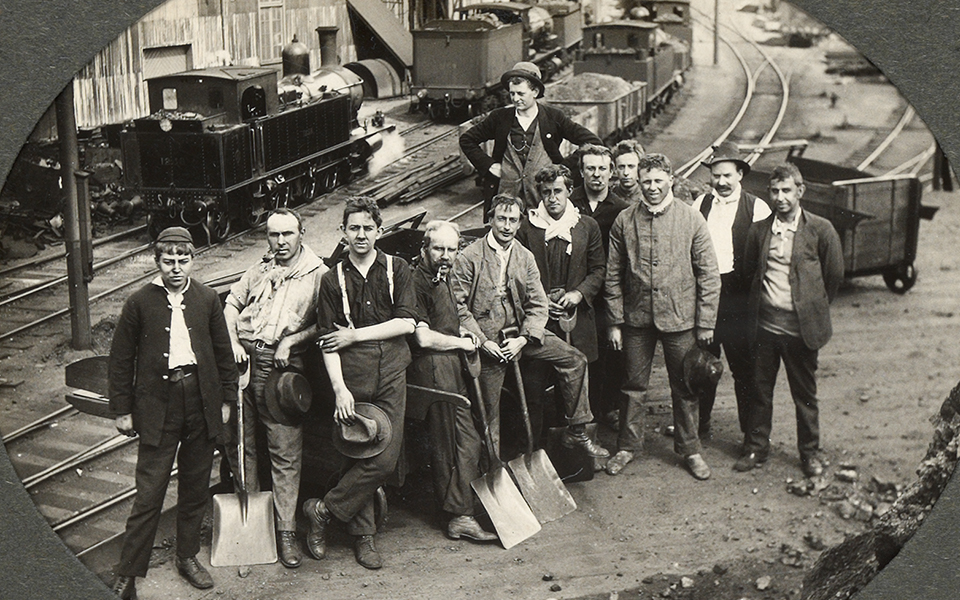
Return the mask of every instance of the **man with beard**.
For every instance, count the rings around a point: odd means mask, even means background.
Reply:
[[[520,200],[512,196],[498,195],[493,198],[490,233],[466,248],[455,261],[453,287],[457,301],[461,327],[474,333],[481,342],[481,367],[480,382],[490,424],[490,436],[497,453],[500,448],[500,397],[507,365],[521,356],[543,360],[552,366],[558,377],[557,391],[562,401],[568,426],[561,441],[569,447],[579,446],[592,457],[604,457],[610,454],[587,435],[586,424],[593,420],[588,397],[587,361],[584,354],[546,329],[549,303],[541,282],[535,259],[531,252],[514,240],[521,222],[523,206]]]
[[[722,283],[714,341],[706,348],[719,359],[721,354],[721,344],[734,380],[740,430],[745,434],[747,429],[747,407],[754,405],[755,386],[753,376],[753,361],[747,331],[747,314],[748,286],[739,280],[738,272],[745,248],[747,234],[751,223],[766,219],[771,213],[769,206],[762,200],[742,189],[741,180],[750,170],[750,165],[741,158],[738,147],[731,142],[725,142],[715,147],[711,157],[701,164],[710,169],[712,189],[694,201],[692,207],[705,217],[717,258]],[[710,436],[711,416],[716,396],[716,383],[702,390],[700,397],[699,436],[704,439]]]
[[[648,154],[639,163],[643,200],[620,213],[611,231],[605,290],[610,325],[608,334],[612,348],[625,351],[627,380],[623,390],[627,400],[621,411],[617,453],[606,465],[607,472],[615,476],[642,449],[646,395],[657,341],[661,342],[672,395],[675,451],[682,456],[692,475],[701,480],[709,478],[710,470],[703,458],[697,433],[699,404],[683,380],[683,357],[696,345],[706,346],[712,342],[721,282],[705,219],[690,207],[674,199],[671,187],[674,179],[670,162],[663,154]]]
[[[256,435],[258,424],[264,427],[271,465],[279,558],[284,567],[295,568],[301,564],[302,554],[296,538],[296,514],[301,475],[303,435],[301,417],[272,414],[266,399],[268,379],[273,371],[291,369],[303,372],[305,366],[303,356],[308,344],[317,338],[316,317],[316,299],[321,277],[328,270],[317,256],[301,239],[305,231],[299,213],[282,207],[270,213],[266,223],[269,252],[263,261],[249,268],[231,288],[224,310],[236,362],[250,361],[250,384],[244,391],[245,429],[246,450],[245,465],[250,491],[260,490],[257,462]]]
[[[642,194],[639,182],[639,174],[638,167],[640,159],[646,154],[640,143],[632,139],[619,142],[613,150],[613,159],[617,174],[617,182],[613,189],[614,194],[629,204],[635,204],[641,201]]]
[[[501,84],[509,93],[512,106],[497,108],[460,136],[459,143],[462,152],[476,169],[482,180],[485,219],[489,217],[491,198],[498,193],[521,198],[524,210],[537,206],[535,175],[544,166],[563,163],[565,159],[559,149],[564,139],[577,146],[589,143],[602,144],[601,140],[591,131],[575,123],[558,108],[538,102],[545,90],[539,67],[529,62],[520,62],[501,76]],[[486,153],[481,144],[490,140],[494,142],[492,156]]]
[[[414,332],[417,317],[416,296],[409,267],[403,259],[388,255],[376,249],[375,242],[382,234],[382,218],[376,201],[368,197],[355,197],[347,199],[340,228],[348,255],[322,278],[318,301],[318,324],[323,359],[335,396],[334,420],[341,431],[362,422],[357,403],[372,404],[375,411],[388,421],[392,432],[375,454],[356,458],[334,487],[322,497],[305,500],[303,510],[309,522],[307,549],[318,560],[326,556],[326,528],[333,519],[347,524],[348,533],[355,536],[354,547],[357,563],[368,569],[382,568],[382,559],[376,547],[375,494],[394,470],[401,450],[406,400],[406,369],[411,359],[406,337]]]
[[[589,364],[594,364],[598,356],[597,329],[593,300],[602,288],[606,263],[599,227],[591,217],[580,214],[568,200],[573,178],[568,168],[562,165],[546,166],[536,176],[541,204],[536,208],[530,210],[517,235],[517,240],[533,253],[540,275],[540,280],[549,298],[547,330],[566,340],[584,354]],[[535,361],[526,369],[534,439],[538,443],[543,417],[542,401],[548,378],[544,362]],[[590,382],[591,409],[597,415],[597,407],[593,401],[598,382],[594,382],[591,369]],[[604,147],[592,147],[606,152]],[[572,322],[572,329],[564,326]],[[584,185],[591,186],[589,178]],[[586,169],[585,174],[594,172]]]
[[[843,253],[839,236],[830,222],[801,208],[800,201],[805,189],[802,176],[796,165],[786,163],[775,168],[771,174],[769,186],[770,200],[775,213],[763,221],[752,224],[748,232],[743,263],[743,281],[750,283],[749,310],[750,333],[755,357],[756,403],[748,408],[748,426],[741,455],[734,468],[739,471],[749,471],[769,455],[772,424],[773,393],[782,360],[796,410],[798,448],[803,473],[809,477],[819,476],[824,468],[819,456],[820,444],[816,374],[819,350],[833,335],[828,305],[836,295],[844,275]]]
[[[432,221],[426,225],[420,260],[413,272],[413,283],[417,292],[418,321],[414,336],[413,361],[407,372],[407,383],[468,396],[459,352],[475,353],[480,341],[472,332],[461,331],[456,302],[449,278],[449,272],[458,253],[460,234],[456,224],[444,221]],[[470,483],[481,476],[479,466],[481,442],[469,409],[437,401],[428,410],[427,419],[432,445],[433,461],[431,465],[435,493],[441,510],[450,516],[445,533],[452,539],[465,537],[479,541],[494,541],[498,536],[482,529],[475,516],[479,511]]]

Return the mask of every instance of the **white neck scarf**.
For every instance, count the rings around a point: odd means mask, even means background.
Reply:
[[[646,201],[645,197],[641,196],[641,202],[648,211],[654,215],[658,215],[664,212],[672,202],[674,198],[672,190],[670,190],[665,198],[657,205],[652,205]]]
[[[547,211],[542,201],[536,209],[529,210],[528,218],[531,225],[545,230],[545,243],[555,238],[559,238],[568,242],[566,250],[567,255],[572,255],[572,229],[580,220],[579,211],[568,201],[564,212],[559,219],[553,219]]]

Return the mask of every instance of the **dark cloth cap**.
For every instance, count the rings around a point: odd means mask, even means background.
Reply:
[[[714,164],[728,161],[737,164],[743,171],[744,176],[751,171],[751,166],[742,158],[738,146],[734,142],[725,141],[718,145],[713,147],[713,151],[710,157],[701,163],[708,168],[712,167]]]
[[[173,227],[169,227],[161,231],[155,240],[158,242],[193,243],[194,242],[191,234],[186,228],[175,226]]]

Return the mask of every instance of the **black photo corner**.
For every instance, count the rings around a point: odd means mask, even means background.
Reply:
[[[77,71],[129,25],[160,4],[163,0],[48,0],[42,3],[26,0],[8,0],[0,4],[0,81],[0,179],[5,178],[24,141],[42,114]],[[954,164],[960,164],[960,76],[960,44],[955,33],[960,30],[960,0],[922,0],[906,3],[895,0],[792,0],[794,4],[825,23],[864,53],[891,81],[920,114]],[[110,599],[109,590],[68,551],[41,517],[3,451],[0,455],[0,502],[3,508],[0,526],[0,600],[65,600]],[[955,473],[923,526],[896,557],[856,598],[860,600],[896,600],[907,598],[951,600],[960,597],[960,482]]]

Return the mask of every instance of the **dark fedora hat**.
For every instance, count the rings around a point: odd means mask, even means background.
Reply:
[[[267,378],[264,385],[264,394],[267,411],[274,420],[287,426],[299,424],[304,414],[308,411],[312,401],[312,391],[308,380],[300,373],[293,371],[283,371],[279,369],[274,369]]]
[[[701,163],[709,169],[715,164],[722,162],[732,162],[738,165],[742,170],[744,175],[750,172],[751,168],[749,164],[742,158],[737,144],[727,141],[725,141],[720,144],[713,147],[713,151],[710,157]]]
[[[345,456],[356,459],[370,458],[378,455],[385,449],[392,436],[392,425],[386,413],[379,407],[371,403],[359,402],[355,404],[356,417],[353,424],[340,424],[334,428],[333,437],[334,447]]]
[[[526,79],[538,92],[537,98],[543,97],[545,91],[545,87],[542,81],[542,76],[541,71],[537,65],[531,62],[522,61],[515,64],[512,69],[504,73],[501,77],[501,84],[505,90],[509,90],[509,80],[514,77],[520,77]]]

